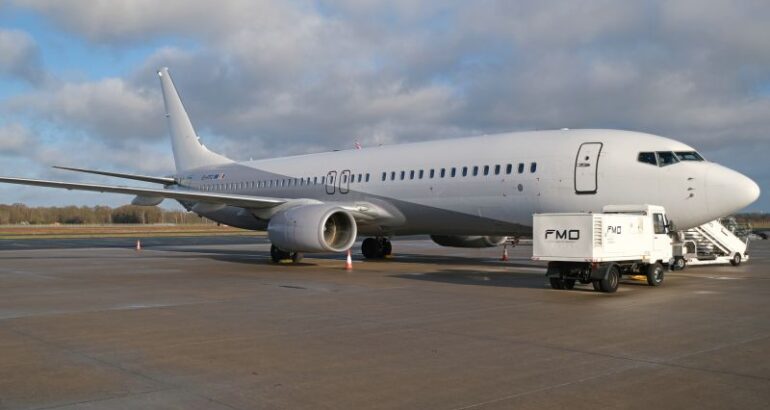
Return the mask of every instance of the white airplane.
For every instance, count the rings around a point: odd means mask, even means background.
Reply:
[[[350,249],[358,235],[367,236],[361,245],[365,258],[381,258],[391,253],[390,238],[397,235],[428,234],[441,246],[480,247],[500,245],[506,238],[530,232],[533,212],[599,211],[607,204],[654,204],[664,206],[669,216],[681,229],[691,228],[742,209],[760,197],[759,185],[740,173],[704,159],[694,148],[675,140],[638,132],[596,129],[519,132],[356,149],[280,158],[237,162],[210,151],[200,143],[166,67],[159,71],[176,168],[174,177],[156,177],[63,167],[59,168],[162,184],[158,189],[0,177],[0,182],[48,187],[136,195],[132,204],[152,206],[167,198],[176,199],[189,210],[220,223],[252,230],[267,230],[273,260],[301,259],[303,252],[341,252]]]

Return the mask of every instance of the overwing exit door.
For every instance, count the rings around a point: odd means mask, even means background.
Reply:
[[[589,143],[582,143],[576,157],[574,174],[575,178],[575,192],[578,194],[596,194],[598,187],[598,162],[603,143],[594,142]]]

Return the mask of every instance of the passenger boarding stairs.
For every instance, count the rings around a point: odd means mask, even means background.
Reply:
[[[703,225],[681,232],[682,244],[681,255],[687,264],[730,263],[737,265],[748,259],[747,249],[748,245],[748,239],[741,239],[718,220],[714,220]]]

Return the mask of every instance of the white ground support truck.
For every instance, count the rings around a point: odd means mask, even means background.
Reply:
[[[602,213],[553,213],[533,215],[533,260],[549,261],[547,275],[553,289],[572,289],[577,281],[585,284],[592,283],[595,290],[609,293],[616,292],[621,275],[645,275],[650,286],[658,286],[663,282],[665,271],[673,260],[672,251],[671,224],[667,221],[664,207],[652,205],[609,205],[604,207]]]

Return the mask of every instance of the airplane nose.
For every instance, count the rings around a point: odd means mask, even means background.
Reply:
[[[711,166],[706,178],[706,183],[707,201],[709,212],[720,217],[726,216],[742,209],[756,201],[760,194],[760,188],[753,180],[740,173],[717,164],[710,164]]]

